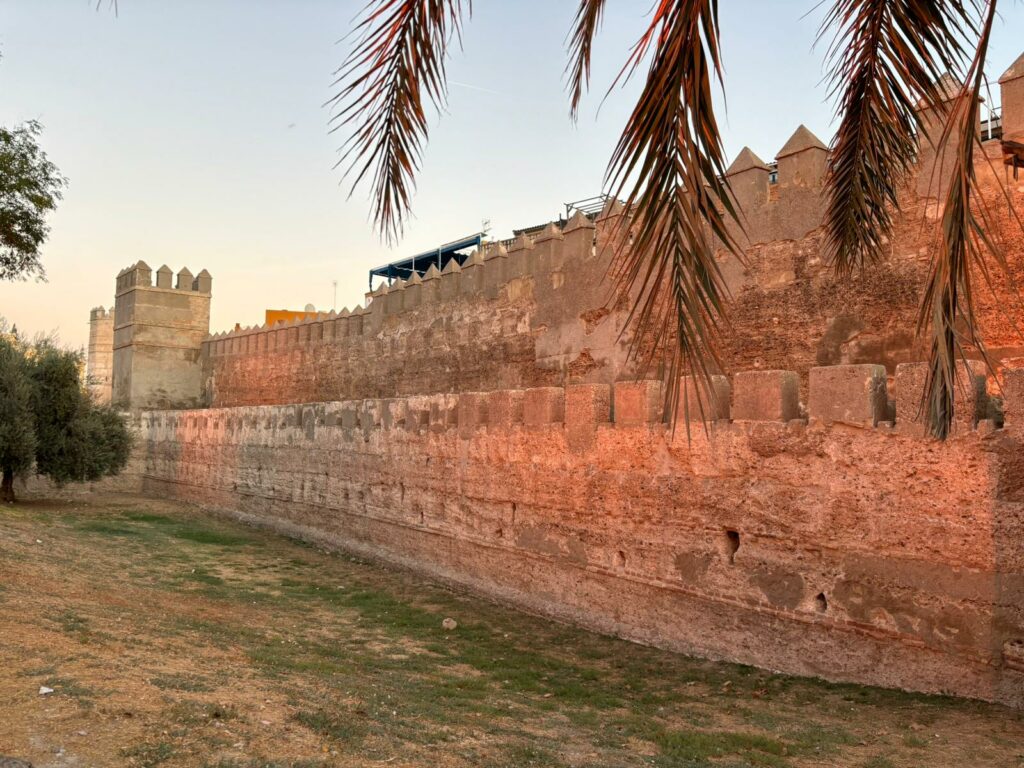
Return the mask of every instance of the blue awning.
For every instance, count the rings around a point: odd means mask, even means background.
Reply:
[[[438,270],[443,270],[452,259],[456,259],[461,267],[469,254],[461,254],[457,252],[478,246],[483,242],[484,233],[480,232],[448,243],[425,252],[369,270],[370,289],[373,290],[372,280],[374,276],[385,278],[390,282],[396,279],[408,279],[414,271],[421,276],[433,265],[437,266]]]

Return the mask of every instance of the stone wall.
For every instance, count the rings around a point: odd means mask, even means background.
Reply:
[[[670,649],[806,675],[1024,704],[1024,373],[1008,373],[1004,388],[1005,428],[984,417],[991,412],[983,378],[963,367],[956,434],[945,445],[919,438],[920,366],[898,369],[893,393],[881,366],[825,367],[810,371],[807,404],[801,404],[795,372],[759,371],[716,380],[715,422],[709,427],[662,424],[660,382],[600,384],[295,405],[258,406],[142,414],[140,453],[145,491],[204,504],[288,533],[405,566],[559,619]]]
[[[453,259],[441,274],[433,266],[421,279],[418,275],[368,294],[368,306],[293,322],[215,335],[203,344],[209,402],[216,406],[317,401],[554,385],[572,382],[611,381],[628,370],[623,346],[618,341],[622,316],[604,309],[609,287],[601,280],[611,251],[598,252],[595,232],[608,230],[619,217],[616,210],[596,223],[581,214],[559,226],[552,223],[536,238],[521,236],[508,248],[496,243],[478,252],[461,267]]]

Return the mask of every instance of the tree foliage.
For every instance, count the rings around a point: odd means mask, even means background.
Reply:
[[[0,280],[22,279],[33,276],[43,277],[45,273],[40,258],[40,249],[50,231],[46,217],[56,206],[66,185],[66,180],[40,147],[38,142],[42,129],[38,122],[31,121],[14,128],[0,128]]]
[[[0,472],[2,479],[0,490],[0,500],[7,501],[13,499],[13,480],[15,476],[25,474],[32,466],[37,445],[35,435],[32,402],[33,391],[24,355],[17,347],[12,336],[0,335]]]
[[[34,464],[36,473],[58,483],[93,481],[120,472],[127,463],[131,448],[131,435],[122,416],[109,407],[96,404],[81,385],[81,353],[60,348],[47,338],[27,343],[15,333],[0,333],[0,468],[3,478],[3,501],[13,501],[13,478],[29,472]]]

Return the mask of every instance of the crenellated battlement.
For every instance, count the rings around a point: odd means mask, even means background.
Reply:
[[[156,271],[156,278],[154,283],[152,270],[145,261],[140,261],[121,270],[116,277],[115,289],[118,294],[137,288],[154,288],[164,290],[186,291],[207,294],[212,293],[212,277],[205,268],[195,277],[187,267],[181,269],[175,277],[171,269],[165,264]]]
[[[499,298],[503,286],[517,280],[536,279],[564,269],[569,261],[593,256],[597,224],[582,213],[577,212],[565,222],[549,222],[534,238],[522,233],[507,247],[501,242],[486,243],[471,254],[462,265],[452,258],[441,272],[432,264],[422,275],[414,273],[407,279],[381,285],[366,295],[366,304],[314,316],[214,334],[203,342],[204,355],[215,358],[226,355],[261,353],[319,344],[344,343],[377,334],[388,318],[424,310],[436,305]],[[608,215],[616,216],[622,211],[620,204],[608,208]]]
[[[573,442],[585,441],[601,425],[619,428],[659,428],[685,441],[697,426],[686,427],[682,411],[675,426],[663,423],[663,383],[657,379],[598,384],[348,400],[330,402],[214,408],[177,415],[175,411],[143,414],[148,428],[164,427],[173,431],[182,419],[199,419],[232,432],[250,416],[259,427],[293,427],[325,439],[331,428],[364,432],[379,429],[442,432],[455,429],[466,438],[479,428],[500,429],[547,426],[563,427]],[[713,395],[704,413],[712,430],[745,429],[744,424],[773,423],[790,430],[844,428],[873,430],[919,439],[925,435],[919,412],[927,364],[914,363],[898,366],[893,393],[889,393],[884,367],[873,365],[828,366],[811,369],[807,402],[800,402],[798,374],[790,371],[751,371],[713,378]],[[987,392],[983,363],[960,364],[954,437],[975,433],[988,435],[1005,428],[1024,434],[1024,370],[1007,371],[1000,396]],[[689,418],[696,423],[702,418],[693,399],[694,385],[688,376],[679,383],[691,399]]]
[[[161,266],[154,276],[150,267],[141,260],[117,274],[115,285],[115,311],[111,313],[113,329],[112,401],[116,406],[135,409],[165,405],[183,407],[195,406],[202,402],[203,386],[200,353],[202,341],[208,334],[212,283],[210,273],[205,269],[195,276],[185,267],[175,275],[167,265]]]
[[[828,145],[801,124],[774,157],[775,163],[770,165],[757,156],[749,147],[743,147],[726,172],[743,218],[743,232],[736,230],[741,242],[753,244],[782,240],[798,240],[820,226],[825,212],[826,199],[823,194],[829,150]],[[945,121],[930,110],[922,110],[923,129],[916,171],[912,176],[912,193],[919,198],[939,198],[944,191],[942,174],[932,175],[935,167],[948,167],[950,160],[948,148],[939,146]],[[1004,138],[1021,137],[1024,131],[1024,66],[1019,59],[1000,79],[1002,102],[1001,129]],[[946,74],[940,82],[940,88],[951,102],[960,92],[959,85]],[[992,138],[988,143],[994,159],[1000,159],[1000,141]]]

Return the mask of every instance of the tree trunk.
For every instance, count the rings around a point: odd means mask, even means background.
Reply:
[[[13,471],[4,468],[2,475],[2,483],[0,483],[0,502],[11,503],[15,502],[14,485],[14,476]]]

